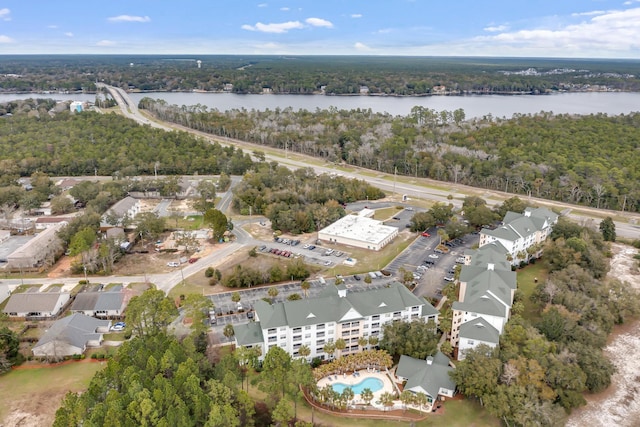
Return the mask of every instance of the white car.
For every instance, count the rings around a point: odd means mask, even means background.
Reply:
[[[327,261],[325,262],[324,263],[325,266],[329,266],[333,263],[331,261]]]
[[[168,262],[167,265],[169,267],[178,267],[180,264],[179,263],[174,261],[175,262]]]
[[[429,255],[428,256],[428,257],[433,259],[437,259],[440,257],[436,254],[431,254]]]

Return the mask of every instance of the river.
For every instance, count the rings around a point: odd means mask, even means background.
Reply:
[[[226,93],[166,92],[130,93],[131,98],[137,102],[145,97],[164,100],[169,104],[192,106],[198,104],[221,111],[243,108],[261,110],[281,108],[305,109],[311,111],[333,107],[340,109],[370,109],[375,112],[386,112],[393,115],[408,115],[413,107],[417,105],[438,111],[452,111],[460,108],[464,110],[467,119],[491,115],[497,118],[510,118],[515,114],[534,114],[542,111],[584,115],[602,113],[610,115],[626,114],[640,111],[640,93],[614,92],[598,92],[564,93],[548,95],[519,95],[515,96],[493,95],[449,96],[402,97],[380,96],[333,96],[311,95],[242,95]],[[0,103],[17,99],[38,98],[51,98],[64,101],[95,101],[95,94],[0,94]]]

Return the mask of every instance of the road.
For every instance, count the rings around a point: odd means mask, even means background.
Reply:
[[[179,129],[219,143],[245,149],[250,153],[256,150],[265,152],[265,159],[293,168],[311,167],[318,173],[339,173],[345,177],[365,180],[369,183],[389,193],[404,194],[411,198],[430,200],[438,202],[451,203],[457,208],[461,207],[464,196],[472,194],[480,194],[490,207],[499,204],[504,200],[516,195],[504,192],[490,191],[463,185],[435,181],[423,178],[416,178],[407,183],[407,177],[401,177],[399,181],[395,175],[349,166],[349,172],[342,168],[336,171],[336,166],[332,164],[318,165],[318,159],[296,153],[292,156],[284,150],[263,146],[229,138],[215,136],[174,124],[163,124],[156,119],[151,120],[139,112],[134,102],[124,90],[103,84],[98,85],[109,90],[125,115],[140,123],[167,130]],[[591,208],[527,196],[527,201],[534,204],[561,209],[566,216],[579,223],[598,225],[601,218],[609,216],[615,219],[617,236],[633,239],[640,239],[640,214]]]
[[[483,190],[466,186],[432,181],[427,179],[415,179],[410,183],[397,181],[394,175],[382,173],[371,176],[373,171],[355,168],[349,171],[339,170],[340,174],[346,177],[365,180],[371,184],[387,192],[406,194],[409,198],[424,199],[453,204],[459,208],[466,194],[477,194]],[[167,293],[187,277],[200,271],[203,265],[219,265],[239,249],[247,245],[260,245],[264,242],[252,238],[241,226],[248,221],[243,221],[234,224],[236,238],[234,242],[219,245],[215,250],[194,264],[184,264],[171,273],[130,276],[115,276],[90,278],[90,280],[112,283],[125,283],[149,281],[155,283],[157,287]],[[255,150],[264,151],[265,147],[226,138],[216,137],[175,125],[165,125],[149,119],[140,113],[135,103],[129,97],[124,90],[98,83],[97,87],[104,87],[109,91],[120,107],[124,115],[142,124],[165,130],[181,129],[219,143],[229,145],[235,145],[250,152]],[[619,236],[636,239],[640,238],[640,215],[587,208],[542,199],[530,198],[530,202],[562,208],[573,219],[580,222],[594,221],[593,217],[572,211],[577,210],[601,216],[608,215],[627,218],[627,222],[616,221],[616,231]],[[335,164],[318,165],[318,159],[297,154],[292,158],[286,155],[283,150],[269,149],[265,156],[269,161],[273,160],[292,168],[312,167],[318,173],[336,173]],[[61,283],[69,285],[77,285],[78,278],[67,278],[45,279],[4,279],[2,285],[16,286],[22,284],[46,284]],[[484,196],[490,206],[514,195],[505,193],[485,192]],[[226,211],[232,199],[232,192],[228,191],[222,197],[217,206]],[[235,178],[232,185],[239,181]],[[454,199],[448,199],[451,194]],[[252,220],[259,221],[259,217]]]

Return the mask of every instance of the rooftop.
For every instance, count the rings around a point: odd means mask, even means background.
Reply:
[[[380,221],[369,218],[365,216],[355,215],[348,215],[319,231],[319,233],[332,235],[350,239],[362,241],[378,245],[393,234],[398,232],[398,228],[385,225]]]

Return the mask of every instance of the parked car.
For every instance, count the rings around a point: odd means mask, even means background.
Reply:
[[[191,264],[192,264],[198,261],[199,258],[191,258],[187,261]]]
[[[431,236],[428,232],[424,231],[426,232],[422,232],[421,235],[424,237],[431,237]]]
[[[124,322],[118,322],[111,326],[110,330],[113,331],[121,331],[125,329],[126,325],[126,323]]]
[[[329,261],[325,261],[324,264],[324,266],[329,266],[333,263],[332,262],[328,260]]]
[[[428,257],[433,259],[437,259],[440,257],[436,254],[431,254],[429,255],[428,256]]]
[[[453,276],[448,276],[444,277],[444,280],[448,282],[452,282],[456,280],[455,279]]]
[[[252,319],[254,318],[254,314],[253,311],[247,311],[246,315],[248,319]]]
[[[358,275],[354,275],[353,277],[356,281],[360,281],[361,279],[362,278]]]
[[[173,262],[169,262],[168,261],[167,266],[172,267],[178,267],[180,264],[178,262],[172,261]]]
[[[426,259],[425,261],[424,259],[424,263],[428,265],[433,265],[434,263],[434,261],[430,259]]]

